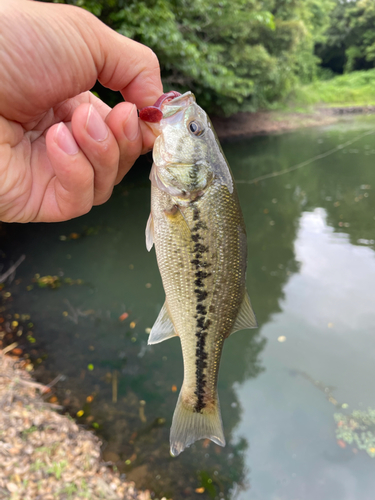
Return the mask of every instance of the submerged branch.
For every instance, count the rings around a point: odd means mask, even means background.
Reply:
[[[17,261],[17,262],[10,267],[6,272],[1,275],[0,276],[0,283],[4,283],[7,279],[9,277],[13,275],[19,266],[25,259],[25,255],[22,255]]]

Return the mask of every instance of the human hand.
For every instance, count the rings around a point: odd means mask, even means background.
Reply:
[[[87,213],[94,205],[102,204],[110,197],[114,185],[120,181],[140,154],[152,148],[155,137],[149,128],[138,118],[136,109],[153,104],[163,91],[157,58],[151,50],[111,30],[85,10],[69,5],[41,3],[24,0],[0,0],[0,65],[2,72],[0,83],[0,220],[8,222],[53,222],[65,220]],[[120,103],[112,109],[88,91],[97,80],[112,90],[119,90],[127,102]]]

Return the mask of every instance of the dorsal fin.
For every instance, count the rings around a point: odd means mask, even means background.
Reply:
[[[244,329],[248,329],[257,328],[258,326],[255,314],[252,308],[249,296],[246,290],[244,296],[242,303],[240,307],[239,312],[232,329],[230,335],[236,332]]]
[[[177,335],[175,332],[174,327],[170,318],[167,308],[166,302],[165,302],[156,320],[154,325],[151,330],[148,341],[148,345],[156,344],[173,337]]]

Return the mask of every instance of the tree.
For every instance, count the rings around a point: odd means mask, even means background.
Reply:
[[[321,43],[317,45],[316,52],[321,57],[323,66],[331,69],[337,73],[349,72],[355,70],[369,69],[375,67],[375,4],[373,0],[358,0],[354,1],[344,0],[337,0],[336,5],[332,13],[331,23],[326,32],[326,39]]]
[[[165,90],[173,89],[181,91],[192,90],[205,108],[212,112],[230,114],[240,110],[254,110],[284,97],[300,78],[307,82],[315,76],[317,58],[313,54],[314,40],[327,21],[332,0],[209,0],[128,0],[54,0],[78,5],[92,12],[115,30],[152,48],[160,59]]]

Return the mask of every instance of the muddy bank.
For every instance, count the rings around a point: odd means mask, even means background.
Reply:
[[[0,498],[15,500],[57,500],[88,498],[95,500],[106,498],[112,500],[151,500],[150,493],[137,491],[133,483],[126,482],[101,459],[100,441],[94,434],[81,428],[70,418],[56,412],[54,406],[46,403],[43,398],[43,394],[49,392],[47,387],[33,381],[31,377],[22,367],[23,361],[12,358],[0,352]]]
[[[375,113],[375,106],[352,106],[345,107],[316,108],[310,112],[282,111],[259,111],[255,113],[238,113],[228,118],[220,117],[212,117],[213,124],[220,139],[225,141],[230,139],[250,137],[257,135],[261,135],[285,132],[307,127],[330,125],[345,117],[356,114],[366,114]]]

